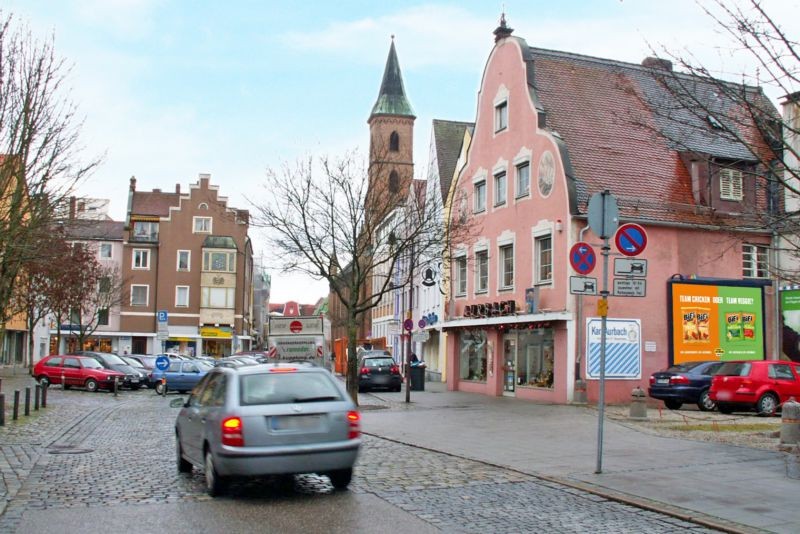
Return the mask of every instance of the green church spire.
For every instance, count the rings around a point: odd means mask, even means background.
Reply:
[[[371,117],[377,115],[398,115],[416,118],[412,108],[406,97],[401,73],[394,43],[394,36],[392,36],[392,41],[378,98],[371,112]]]

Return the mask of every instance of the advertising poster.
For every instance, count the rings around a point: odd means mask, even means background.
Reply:
[[[787,290],[782,290],[780,294],[781,300],[782,326],[782,351],[785,357],[796,362],[800,362],[800,289],[791,289]]]
[[[692,361],[715,360],[719,361],[764,359],[765,352],[763,294],[763,287],[702,283],[683,283],[673,282],[671,286],[671,334],[673,363],[677,364]]]
[[[639,379],[641,375],[641,330],[640,321],[635,319],[614,319],[608,318],[606,327],[605,379]],[[587,322],[587,355],[586,360],[587,370],[586,375],[588,379],[600,379],[601,328],[602,320],[598,318],[589,318]]]

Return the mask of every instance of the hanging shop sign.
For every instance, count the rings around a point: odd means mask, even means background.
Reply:
[[[727,361],[734,360],[755,360],[764,359],[766,351],[763,285],[755,282],[735,281],[720,281],[685,280],[669,282],[668,292],[670,343],[671,361],[676,364],[692,361],[715,360]]]
[[[641,325],[639,319],[617,319],[607,318],[606,326],[605,379],[641,379],[642,360],[641,353]],[[600,317],[587,319],[586,376],[590,379],[600,379],[600,373],[602,321]]]
[[[215,338],[228,339],[232,338],[232,327],[200,327],[200,334],[202,338]]]

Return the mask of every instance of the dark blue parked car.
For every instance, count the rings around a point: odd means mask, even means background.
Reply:
[[[709,398],[709,390],[713,374],[720,368],[723,362],[717,361],[698,361],[684,363],[673,366],[664,371],[653,373],[650,378],[650,384],[648,392],[650,397],[664,401],[665,406],[670,409],[678,409],[685,403],[697,404],[698,408],[703,411],[709,411],[715,409],[715,402]]]
[[[152,380],[155,384],[155,390],[157,394],[163,394],[165,386],[167,390],[175,390],[182,393],[192,390],[208,371],[212,369],[213,365],[203,361],[197,360],[172,360],[167,370],[162,371],[155,368],[152,372]],[[162,383],[162,378],[166,378],[166,384]]]

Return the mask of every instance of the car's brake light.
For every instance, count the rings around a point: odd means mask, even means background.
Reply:
[[[370,372],[368,368],[366,367],[362,367],[360,370],[360,374],[362,375],[366,375],[370,374]]]
[[[649,379],[649,384],[654,386],[656,379],[654,375],[651,375]]]
[[[348,435],[348,439],[357,439],[360,435],[360,414],[356,411],[350,411],[347,413],[347,417],[349,428]]]
[[[242,420],[238,417],[228,417],[222,421],[222,444],[229,446],[240,447],[244,446],[243,433],[243,427]]]
[[[393,374],[399,374],[399,367],[396,365],[392,365],[390,368],[390,373]]]
[[[293,372],[297,371],[297,367],[275,367],[269,369],[269,372],[274,373],[280,373]]]
[[[681,375],[675,375],[670,378],[670,384],[687,384],[691,381],[685,376]]]

